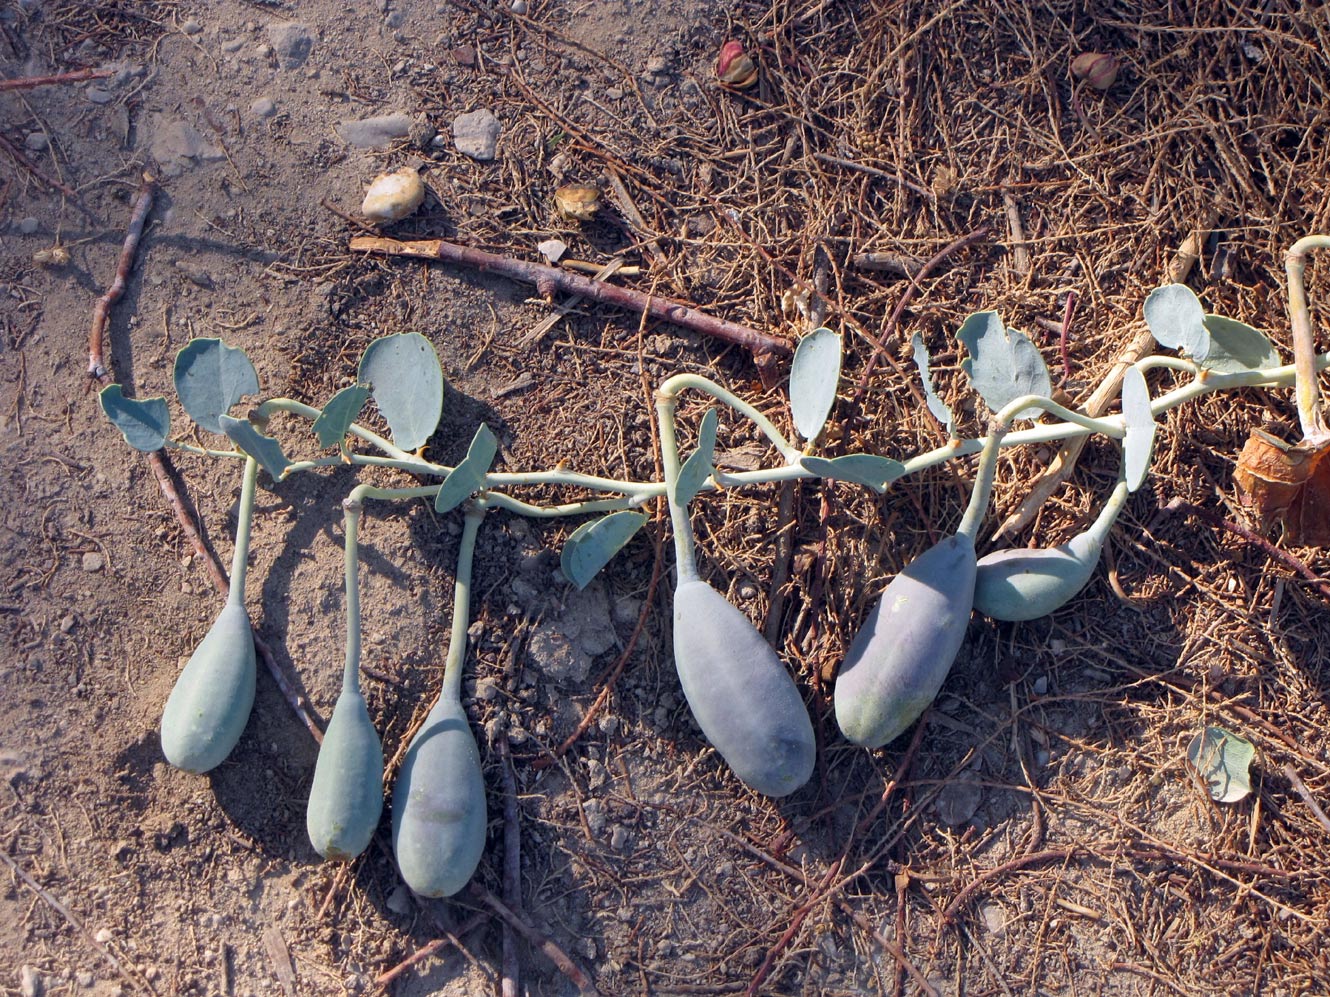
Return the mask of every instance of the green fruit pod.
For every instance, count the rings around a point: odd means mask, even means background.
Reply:
[[[357,690],[345,689],[338,699],[319,750],[307,808],[307,831],[313,847],[324,859],[349,861],[361,854],[368,845],[378,825],[383,805],[383,756],[381,743],[362,694]]]
[[[160,731],[163,753],[173,766],[194,773],[207,772],[221,763],[236,745],[246,725],[254,701],[256,681],[256,656],[249,618],[242,604],[228,602],[181,672],[165,706]]]
[[[912,561],[888,585],[849,649],[836,680],[833,699],[837,723],[845,737],[855,744],[877,749],[906,731],[936,697],[964,641],[974,600],[976,564],[973,542],[964,535],[947,537]]]
[[[686,698],[700,729],[739,778],[754,790],[774,798],[795,792],[811,778],[815,762],[816,744],[808,712],[795,684],[773,649],[745,616],[707,583],[692,579],[677,586],[674,599],[674,648],[676,668]]]
[[[393,845],[401,875],[410,889],[424,897],[450,896],[465,887],[478,865],[485,846],[487,820],[485,790],[477,745],[460,702],[440,700],[433,708],[405,754],[393,795]]]
[[[1007,549],[988,554],[978,561],[974,605],[979,612],[995,620],[1015,622],[1033,620],[1056,611],[1083,589],[1090,579],[1099,560],[1102,543],[1082,533],[1067,543],[1051,549]]]

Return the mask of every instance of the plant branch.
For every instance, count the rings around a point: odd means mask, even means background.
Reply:
[[[509,924],[533,946],[539,948],[578,989],[584,995],[597,995],[599,992],[585,972],[581,969],[552,941],[477,882],[473,881],[468,889],[471,895],[493,911]]]
[[[50,75],[15,78],[0,80],[0,92],[9,90],[30,89],[45,86],[79,82],[113,76],[113,71],[109,69],[83,69],[79,70]]]
[[[1303,439],[1316,446],[1330,440],[1330,431],[1322,418],[1320,393],[1316,371],[1316,353],[1304,283],[1304,275],[1307,257],[1312,250],[1330,248],[1330,235],[1310,235],[1296,241],[1287,253],[1285,263],[1288,282],[1288,296],[1296,370],[1295,392]]]
[[[363,236],[352,238],[349,248],[354,251],[434,259],[508,277],[535,286],[542,295],[548,297],[559,291],[580,295],[598,302],[653,316],[699,333],[747,348],[759,366],[769,365],[772,358],[788,357],[793,353],[789,341],[767,335],[751,328],[707,315],[683,303],[598,281],[560,269],[437,240],[403,242],[387,238]]]

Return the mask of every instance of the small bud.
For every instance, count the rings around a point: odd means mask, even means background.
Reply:
[[[601,199],[601,191],[595,186],[575,184],[559,187],[554,194],[555,205],[560,215],[568,220],[585,221],[590,220],[599,210]]]
[[[1071,65],[1071,72],[1078,79],[1082,80],[1095,89],[1102,91],[1108,90],[1116,80],[1119,66],[1117,59],[1110,55],[1102,53],[1087,52],[1076,56]]]
[[[741,42],[732,39],[721,46],[716,71],[718,78],[723,83],[741,89],[749,88],[756,83],[758,75],[757,66],[745,51]]]

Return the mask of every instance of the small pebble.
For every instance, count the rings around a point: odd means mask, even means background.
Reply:
[[[255,47],[255,53],[260,57],[265,59],[271,56],[273,51],[272,47],[264,42]]]
[[[276,112],[276,106],[274,101],[270,97],[263,96],[255,99],[250,106],[250,113],[256,117],[261,118],[267,118],[273,116]]]
[[[661,56],[653,56],[647,62],[645,68],[647,73],[654,75],[659,75],[668,72],[669,68],[669,64],[668,60]]]
[[[224,53],[234,53],[239,51],[245,44],[243,39],[229,39],[221,44],[221,48]]]
[[[36,233],[40,225],[38,219],[32,216],[27,216],[18,221],[17,226],[18,230],[21,234],[30,235]]]
[[[40,152],[46,149],[49,143],[46,134],[42,132],[32,132],[25,137],[24,144],[25,148],[29,151],[36,152]]]
[[[75,979],[79,986],[86,988],[92,987],[95,982],[95,978],[93,973],[86,971],[77,972]]]
[[[186,35],[193,35],[201,33],[203,28],[200,22],[194,19],[189,19],[182,24],[181,29]]]
[[[98,552],[85,552],[82,557],[82,567],[84,571],[92,573],[98,572],[102,570],[104,566],[104,556]]]
[[[403,885],[398,885],[389,896],[386,902],[388,909],[394,913],[401,915],[410,914],[412,907],[411,900],[408,889]]]
[[[85,92],[86,97],[91,103],[103,105],[108,103],[113,99],[113,95],[107,90],[100,87],[89,87]]]
[[[23,997],[42,997],[44,988],[41,977],[36,968],[25,964],[20,969],[19,978],[20,990]]]
[[[60,620],[59,625],[60,631],[67,634],[71,632],[76,627],[76,621],[74,617],[67,615]]]
[[[511,9],[513,13],[524,16],[528,11],[528,5],[526,0],[514,0],[511,4]]]
[[[1047,676],[1040,676],[1033,682],[1033,691],[1035,695],[1040,696],[1046,695],[1048,691],[1048,681]]]

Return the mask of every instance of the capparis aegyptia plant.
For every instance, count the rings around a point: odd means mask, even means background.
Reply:
[[[335,466],[370,466],[407,472],[430,483],[391,488],[357,484],[344,502],[347,627],[342,687],[316,764],[306,817],[311,843],[324,858],[348,860],[363,852],[380,821],[384,794],[382,745],[360,686],[359,536],[364,502],[428,499],[440,516],[461,510],[463,521],[450,640],[438,699],[409,743],[392,797],[393,842],[403,876],[414,891],[431,896],[451,895],[469,880],[483,852],[486,809],[479,750],[460,699],[470,617],[471,564],[478,530],[487,511],[539,517],[586,516],[564,544],[560,564],[569,581],[583,588],[648,521],[640,507],[662,496],[668,503],[675,550],[674,645],[680,683],[700,730],[738,777],[754,790],[776,798],[796,791],[812,776],[816,744],[803,693],[774,650],[700,570],[689,514],[691,503],[719,490],[821,477],[886,491],[895,481],[959,457],[981,454],[971,498],[957,530],[908,564],[886,588],[847,655],[834,690],[835,715],[848,740],[875,748],[907,729],[936,695],[961,647],[973,608],[1005,620],[1026,620],[1057,610],[1087,583],[1125,497],[1147,478],[1158,414],[1212,391],[1292,383],[1296,367],[1281,366],[1268,338],[1246,325],[1201,312],[1192,292],[1171,285],[1150,295],[1145,316],[1159,343],[1187,355],[1146,357],[1126,370],[1120,415],[1094,419],[1052,402],[1048,372],[1033,342],[987,311],[965,320],[956,337],[969,353],[961,368],[994,415],[983,437],[966,438],[930,381],[928,352],[920,336],[912,343],[929,410],[946,426],[946,444],[904,460],[866,453],[823,456],[816,445],[836,400],[843,344],[834,332],[821,328],[801,339],[788,387],[797,446],[755,407],[707,378],[684,373],[664,380],[655,402],[665,480],[636,482],[567,470],[494,471],[500,443],[484,424],[477,429],[464,459],[452,468],[421,456],[439,423],[446,387],[433,346],[414,332],[382,337],[365,349],[356,381],[317,407],[284,397],[259,401],[240,418],[231,414],[243,398],[259,395],[258,377],[245,354],[215,339],[194,339],[178,355],[173,379],[182,407],[202,430],[224,437],[228,447],[201,447],[171,438],[169,406],[164,398],[132,399],[113,383],[99,396],[104,411],[132,446],[240,461],[242,484],[230,592],[216,622],[183,670],[163,712],[163,753],[176,766],[200,773],[221,764],[243,733],[254,699],[254,649],[244,600],[251,521],[260,469],[275,481]],[[1048,550],[999,551],[977,558],[977,532],[987,509],[1000,448],[1061,440],[1096,433],[1121,446],[1121,480],[1084,533]],[[677,400],[686,391],[701,392],[753,424],[780,458],[778,466],[727,474],[714,466],[718,410],[707,408],[684,461],[676,439]],[[318,447],[335,452],[295,460],[268,429],[276,412],[308,421]],[[528,501],[513,492],[534,485],[574,489],[583,496],[550,505]],[[388,439],[356,422],[371,399],[390,429]],[[1153,398],[1146,375],[1162,368],[1181,382]],[[1330,355],[1319,355],[1312,370],[1330,365]]]

